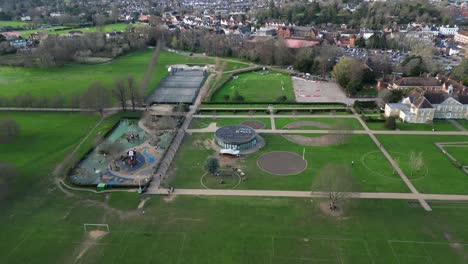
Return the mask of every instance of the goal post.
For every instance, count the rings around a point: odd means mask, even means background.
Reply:
[[[85,232],[88,232],[90,228],[94,230],[104,230],[108,232],[110,232],[110,229],[108,224],[96,224],[86,223],[82,225],[84,226],[83,227]]]

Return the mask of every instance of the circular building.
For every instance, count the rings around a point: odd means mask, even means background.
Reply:
[[[216,142],[220,147],[225,149],[242,150],[246,150],[255,147],[257,144],[257,135],[254,129],[247,126],[239,125],[229,125],[218,129],[215,133],[215,138]]]

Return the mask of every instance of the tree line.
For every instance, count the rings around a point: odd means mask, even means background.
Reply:
[[[406,24],[412,22],[435,24],[455,24],[456,10],[447,3],[442,3],[435,5],[430,4],[428,0],[394,1],[378,2],[369,3],[355,0],[336,0],[334,1],[315,1],[312,3],[298,3],[292,4],[282,7],[277,7],[272,0],[268,9],[256,12],[256,16],[260,25],[267,21],[275,20],[286,21],[298,25],[310,25],[329,24],[338,25],[345,24],[354,28],[382,29],[392,27],[396,24]],[[356,8],[352,13],[347,7],[351,9]]]
[[[135,110],[135,108],[143,105],[145,92],[143,88],[138,85],[134,77],[130,75],[125,78],[118,78],[111,89],[106,88],[101,82],[97,81],[89,85],[86,91],[81,94],[77,93],[72,95],[67,99],[64,95],[45,96],[39,97],[33,96],[30,92],[10,98],[6,97],[0,97],[0,107],[38,108],[73,108],[92,109],[102,114],[104,109],[113,106],[116,100],[123,111],[128,109]]]

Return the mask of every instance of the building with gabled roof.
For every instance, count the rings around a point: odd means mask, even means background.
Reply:
[[[385,107],[385,116],[392,116],[400,118],[403,122],[414,123],[431,123],[434,118],[439,119],[464,119],[468,118],[468,95],[460,94],[456,94],[452,96],[444,92],[427,93],[427,92],[413,91],[405,97],[400,103],[388,103]]]

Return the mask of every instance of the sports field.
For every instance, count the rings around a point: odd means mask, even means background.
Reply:
[[[291,77],[288,75],[272,72],[267,74],[262,74],[262,72],[252,72],[248,73],[239,74],[237,79],[234,79],[228,82],[213,94],[212,101],[217,102],[225,102],[224,96],[229,95],[230,99],[227,101],[235,101],[234,96],[236,91],[243,97],[245,102],[275,102],[279,96],[286,96],[288,101],[293,102],[296,100],[293,91]]]
[[[424,160],[424,167],[420,172],[416,172],[414,177],[411,180],[415,186],[420,192],[427,193],[468,194],[468,186],[467,175],[461,170],[453,165],[449,158],[444,155],[441,150],[436,147],[434,143],[441,142],[468,142],[468,137],[464,136],[451,136],[399,135],[378,135],[377,137],[384,147],[389,151],[393,158],[400,160],[400,166],[407,176],[411,175],[411,171],[409,168],[408,156],[411,151],[417,153],[421,152]],[[468,153],[466,148],[463,149]]]
[[[97,122],[98,116],[55,113],[10,113],[0,113],[1,118],[8,116],[17,120],[23,132],[12,144],[0,145],[0,160],[7,160],[21,166],[22,176],[11,184],[8,197],[0,201],[0,263],[133,263],[137,260],[142,263],[219,263],[223,264],[246,263],[258,264],[315,263],[422,263],[466,263],[468,229],[464,228],[468,212],[463,204],[432,203],[433,212],[425,212],[419,207],[410,206],[407,201],[391,200],[355,200],[348,206],[344,217],[338,218],[329,215],[320,208],[321,201],[316,199],[241,197],[177,197],[168,200],[160,196],[140,196],[134,193],[97,194],[67,190],[67,195],[55,185],[50,172],[54,166]],[[341,147],[307,147],[306,154],[309,165],[319,164],[325,159],[333,159],[332,152],[337,161],[347,161],[351,155],[360,156],[362,151],[376,151],[369,139],[356,134],[348,144]],[[309,183],[301,175],[284,177],[261,175],[257,179],[248,172],[248,184],[281,189],[281,185],[309,188]],[[403,184],[391,185],[396,179],[375,181],[379,176],[373,174],[366,178],[359,178],[366,189],[405,191]],[[290,147],[278,136],[265,135],[273,151],[277,147],[290,151],[300,152],[301,146]],[[192,155],[183,154],[196,162],[195,156],[201,156],[207,152],[186,145],[198,145],[193,138],[185,141],[182,151],[192,150]],[[84,223],[109,224],[110,232],[83,232]],[[116,116],[99,126],[93,135],[104,134],[120,116]],[[379,167],[386,162],[377,155],[366,163]],[[180,167],[196,175],[197,167]],[[358,141],[363,150],[351,149]],[[356,164],[357,173],[362,175],[361,164]],[[266,181],[280,181],[280,184],[267,184]],[[90,147],[94,137],[84,144]],[[299,181],[299,185],[291,184],[292,181]],[[188,176],[180,180],[191,180]],[[202,138],[205,134],[196,134]]]
[[[298,263],[444,263],[462,264],[467,245],[464,239],[468,234],[464,222],[468,214],[467,210],[447,205],[434,206],[435,211],[430,214],[425,213],[419,208],[411,208],[405,201],[359,201],[345,219],[339,220],[323,214],[318,207],[319,201],[307,199],[200,197],[178,197],[172,202],[164,202],[161,198],[152,197],[145,207],[145,215],[139,210],[124,208],[132,204],[135,209],[139,201],[126,194],[111,194],[108,201],[126,199],[126,204],[111,211],[93,204],[84,207],[87,200],[99,200],[99,196],[90,195],[81,202],[56,193],[56,198],[43,199],[46,195],[27,197],[26,201],[39,200],[28,206],[33,214],[25,208],[15,207],[14,215],[2,221],[0,247],[0,262],[9,263],[134,263],[136,258],[140,263],[220,263],[224,264],[245,263],[271,263],[275,264]],[[82,226],[83,222],[106,222],[112,230],[98,241],[91,241],[89,248],[82,245],[87,239]],[[123,212],[135,212],[132,216],[120,216]]]
[[[347,125],[350,129],[355,130],[363,130],[362,126],[357,119],[351,118],[296,118],[293,117],[289,118],[275,118],[276,129],[283,129],[287,128],[305,130],[313,130],[324,129],[329,130],[331,127],[339,122],[342,122]]]
[[[316,146],[305,146],[291,142],[279,135],[261,134],[267,144],[260,151],[241,158],[235,166],[242,168],[247,176],[248,180],[240,184],[237,189],[287,190],[298,190],[305,191],[310,190],[314,177],[326,163],[350,165],[354,161],[353,171],[360,183],[362,192],[409,192],[397,174],[393,172],[391,166],[367,135],[353,135],[348,142],[342,145]],[[203,167],[208,156],[217,154],[210,146],[213,133],[201,134],[197,133],[186,137],[176,157],[172,167],[172,173],[173,181],[168,184],[177,188],[203,188],[200,181],[205,172]],[[274,151],[288,151],[302,156],[304,149],[307,162],[307,168],[299,174],[288,176],[278,176],[265,172],[257,166],[257,159],[264,154]],[[321,133],[307,136],[308,137],[322,137]]]

